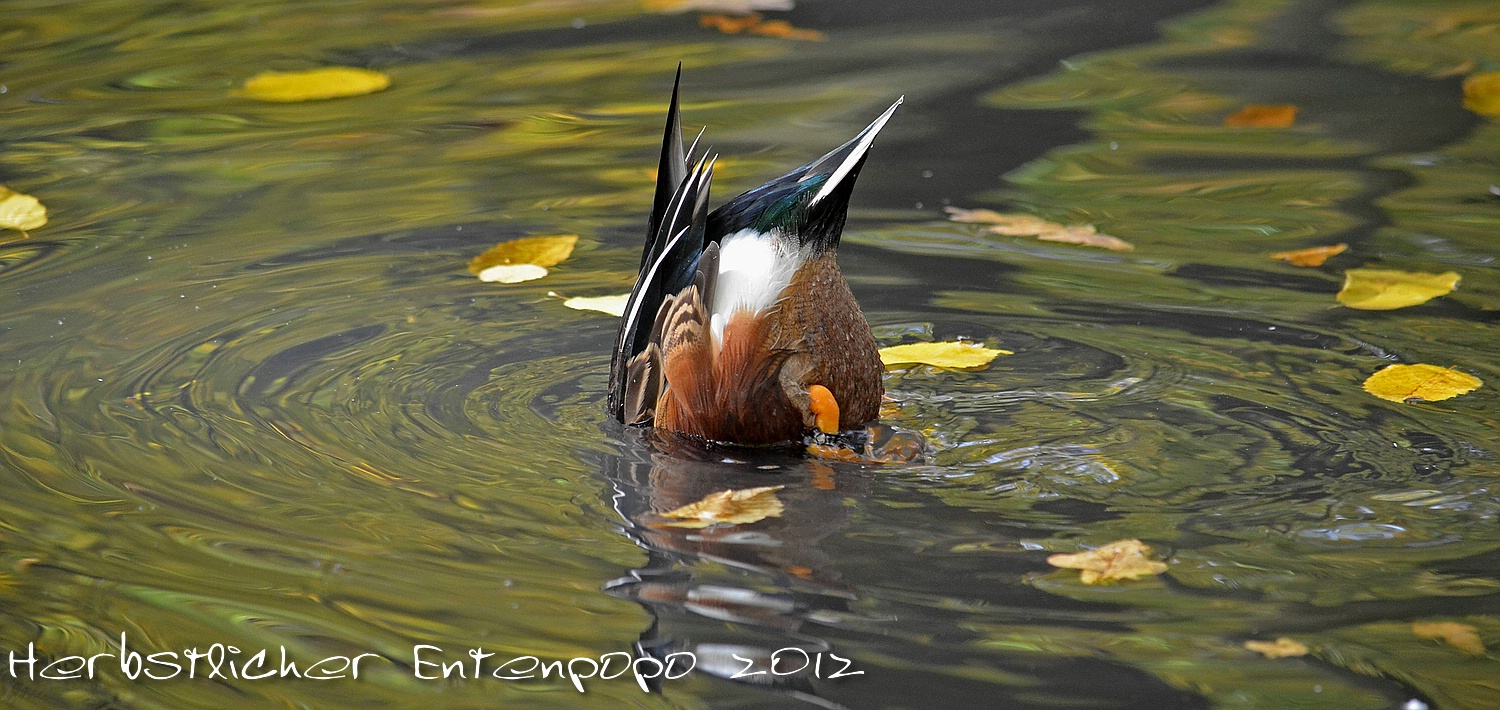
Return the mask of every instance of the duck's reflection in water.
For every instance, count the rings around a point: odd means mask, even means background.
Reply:
[[[636,652],[659,658],[682,651],[692,652],[699,672],[789,695],[818,707],[843,707],[823,697],[820,687],[855,675],[842,654],[820,634],[829,627],[852,620],[853,590],[840,582],[837,560],[819,546],[846,526],[850,507],[846,502],[861,495],[869,479],[850,466],[835,467],[789,454],[689,450],[669,448],[652,453],[641,449],[627,457],[609,457],[604,470],[615,491],[614,507],[624,522],[623,531],[649,552],[648,563],[605,585],[610,593],[637,601],[653,615],[653,625],[643,634]],[[676,527],[659,515],[726,489],[744,489],[763,486],[785,486],[775,493],[785,507],[781,514],[749,524],[692,528]]]

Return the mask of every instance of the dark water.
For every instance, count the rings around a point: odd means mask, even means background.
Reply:
[[[1500,664],[1412,632],[1412,622],[1455,621],[1500,645],[1500,479],[1496,342],[1499,125],[1461,107],[1462,76],[1496,66],[1500,16],[1484,2],[835,3],[810,0],[767,16],[826,33],[823,42],[719,34],[688,13],[625,0],[173,3],[7,1],[0,9],[0,183],[42,199],[52,222],[26,236],[0,231],[0,664],[34,649],[40,665],[74,655],[172,652],[221,644],[302,664],[367,653],[357,678],[125,677],[116,659],[101,659],[93,679],[29,679],[27,665],[0,666],[0,705],[17,708],[942,707],[1500,708]],[[969,337],[1016,351],[978,373],[914,369],[889,375],[892,421],[923,433],[936,449],[931,463],[873,467],[778,457],[731,463],[661,455],[603,417],[611,317],[566,309],[555,296],[618,294],[632,283],[671,70],[684,62],[684,119],[719,151],[719,198],[758,184],[846,139],[899,94],[907,97],[860,178],[840,260],[882,342]],[[416,645],[432,660],[560,658],[696,653],[697,671],[678,681],[586,680],[419,679]],[[295,104],[256,103],[231,92],[255,72],[342,64],[384,70],[394,85],[371,96]],[[748,526],[702,531],[650,528],[643,517],[723,489],[783,484],[784,515]],[[1412,309],[1358,312],[1335,303],[1344,268],[1461,273],[1459,291]],[[1122,253],[995,235],[945,220],[943,205],[993,208],[1094,225],[1137,246]],[[579,233],[579,250],[544,280],[506,286],[478,282],[465,261],[505,238]],[[1360,390],[1365,377],[1391,362],[1454,365],[1487,381],[1477,392],[1433,405],[1385,402]],[[1088,587],[1044,559],[1132,536],[1152,544],[1170,571],[1140,582]],[[1226,129],[1222,119],[1247,103],[1297,104],[1293,127]],[[726,680],[747,658],[823,658],[815,673]],[[1310,270],[1268,260],[1267,253],[1341,241],[1350,251]],[[1270,661],[1241,645],[1286,636],[1308,645],[1310,655]]]

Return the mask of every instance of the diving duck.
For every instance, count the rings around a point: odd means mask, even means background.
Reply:
[[[809,434],[833,435],[877,420],[883,392],[883,368],[871,330],[837,265],[836,254],[853,186],[876,135],[903,101],[899,100],[850,141],[806,165],[740,195],[709,213],[707,206],[715,161],[705,153],[690,163],[697,141],[684,153],[678,102],[680,66],[669,106],[652,209],[638,278],[625,308],[612,356],[607,407],[614,418],[628,425],[647,426],[710,443],[753,445],[802,442]]]

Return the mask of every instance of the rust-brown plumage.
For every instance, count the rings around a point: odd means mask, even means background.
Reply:
[[[709,215],[705,210],[713,161],[701,158],[690,172],[681,147],[676,90],[674,86],[654,207],[640,275],[623,319],[612,363],[609,406],[613,416],[628,424],[645,425],[710,442],[757,445],[797,441],[829,422],[827,393],[836,403],[837,429],[854,429],[877,419],[882,394],[882,367],[870,329],[835,260],[851,189],[872,140],[895,106],[856,138],[814,162],[736,198]],[[765,284],[720,284],[720,275],[736,268],[721,261],[720,247],[737,240],[749,240],[768,260]],[[733,300],[742,290],[752,294],[751,304]]]

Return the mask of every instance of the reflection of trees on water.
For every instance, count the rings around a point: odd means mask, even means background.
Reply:
[[[867,478],[837,475],[832,467],[791,455],[767,453],[680,451],[651,453],[642,448],[606,460],[603,471],[614,488],[613,506],[625,522],[623,532],[648,551],[648,563],[605,585],[609,593],[639,602],[653,617],[652,626],[643,633],[636,652],[661,658],[672,652],[694,652],[699,672],[784,693],[815,706],[842,707],[820,696],[819,687],[846,666],[836,648],[822,637],[820,626],[849,618],[854,591],[841,582],[836,561],[819,544],[845,527],[850,509],[845,502]],[[783,484],[777,495],[785,507],[783,514],[751,524],[694,529],[668,526],[656,516],[720,491]]]

